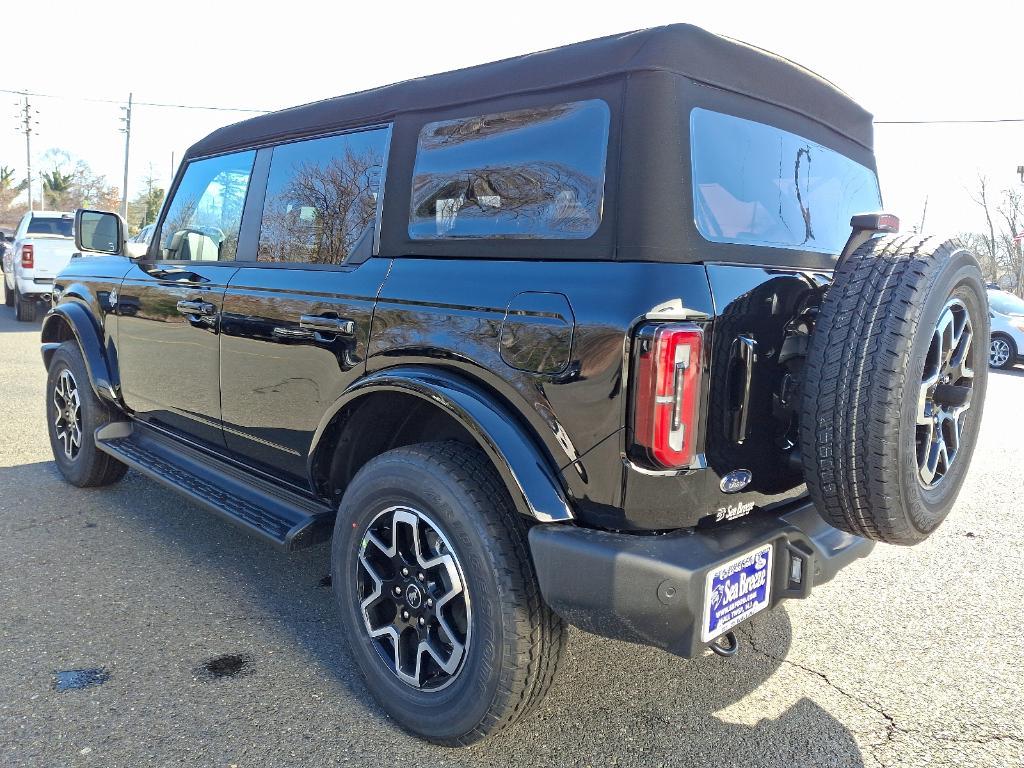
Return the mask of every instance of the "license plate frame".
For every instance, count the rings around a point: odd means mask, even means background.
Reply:
[[[769,541],[709,570],[706,577],[701,625],[702,642],[707,643],[726,633],[741,623],[770,606],[773,575],[774,544]]]

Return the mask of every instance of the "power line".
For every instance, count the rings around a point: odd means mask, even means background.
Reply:
[[[22,90],[6,89],[0,89],[0,93],[14,94],[18,96],[44,98],[67,101],[77,101],[117,105],[121,106],[125,104],[124,100],[98,98],[78,96],[67,96]],[[264,114],[271,110],[200,105],[196,105],[135,101],[132,105],[160,108],[170,108],[215,111],[232,112],[240,112]]]
[[[1024,123],[1024,118],[999,118],[995,119],[947,119],[925,120],[876,120],[873,124],[880,125],[925,125],[948,124],[987,124],[1010,123]]]

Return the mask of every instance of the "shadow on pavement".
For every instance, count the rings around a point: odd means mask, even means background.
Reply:
[[[173,556],[184,559],[203,587],[237,605],[239,614],[256,615],[285,644],[296,645],[313,659],[317,676],[337,681],[345,688],[339,694],[362,704],[370,718],[379,720],[382,738],[417,755],[418,765],[444,764],[608,764],[613,763],[772,766],[813,765],[863,766],[862,755],[850,730],[815,702],[803,696],[779,713],[780,703],[754,695],[734,712],[721,712],[749,696],[782,667],[792,639],[790,619],[784,607],[758,617],[742,630],[740,654],[728,660],[710,654],[689,662],[650,648],[624,644],[573,631],[563,664],[550,695],[529,718],[494,739],[460,751],[427,745],[403,735],[372,700],[340,634],[331,592],[321,581],[329,571],[329,547],[321,546],[287,556],[133,472],[123,482],[105,490],[69,490],[68,496],[103,494],[102,508],[109,512],[106,536],[122,536],[136,550],[173,548]],[[51,461],[0,469],[0,490],[61,481]],[[7,495],[0,536],[32,519],[12,512],[29,508],[32,502]],[[237,650],[260,657],[260,648],[243,647]],[[352,760],[361,758],[361,747],[350,745]],[[190,596],[202,604],[202,594]]]

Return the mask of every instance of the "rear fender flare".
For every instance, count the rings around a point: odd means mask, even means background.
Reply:
[[[571,521],[574,516],[552,463],[526,429],[508,410],[483,388],[455,374],[442,370],[413,366],[382,370],[365,377],[348,389],[327,413],[315,433],[308,461],[311,477],[314,461],[323,435],[336,416],[366,395],[381,392],[400,392],[428,401],[448,414],[470,433],[498,471],[519,511],[527,516],[543,522]]]
[[[102,338],[102,333],[87,308],[76,302],[66,302],[51,309],[44,318],[41,331],[42,345],[41,351],[45,366],[48,370],[53,354],[60,345],[62,337],[61,327],[66,326],[70,329],[82,353],[92,388],[100,398],[123,406],[120,396],[119,383],[107,358]]]

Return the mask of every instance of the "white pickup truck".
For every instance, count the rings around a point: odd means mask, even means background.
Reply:
[[[54,278],[69,262],[75,250],[74,239],[74,213],[47,211],[30,211],[24,215],[15,233],[15,237],[3,256],[4,290],[6,305],[15,307],[16,317],[19,321],[31,322],[36,319],[40,304],[49,309]]]

